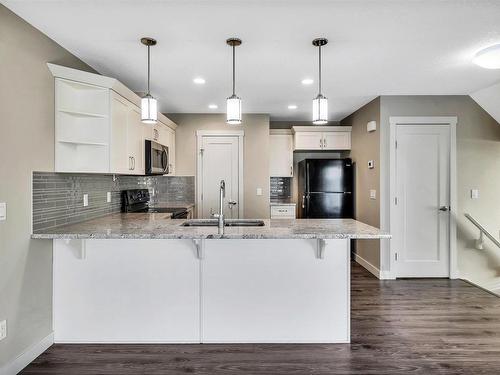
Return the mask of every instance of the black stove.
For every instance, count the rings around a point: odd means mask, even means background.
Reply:
[[[150,195],[148,189],[133,189],[131,190],[124,190],[121,192],[122,198],[122,212],[131,213],[139,213],[143,212],[148,213],[171,213],[173,219],[178,218],[187,218],[188,212],[187,207],[158,207],[150,206]]]

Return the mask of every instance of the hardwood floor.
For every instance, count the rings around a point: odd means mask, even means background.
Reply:
[[[464,282],[456,280],[434,279],[379,281],[358,265],[352,264],[352,343],[327,345],[310,344],[236,345],[54,345],[33,362],[21,374],[186,374],[396,374],[500,374],[500,299]]]

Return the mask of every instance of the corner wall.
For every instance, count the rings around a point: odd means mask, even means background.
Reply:
[[[0,195],[0,202],[7,202],[7,221],[0,221],[0,320],[7,319],[8,337],[0,342],[0,372],[33,345],[37,344],[52,332],[52,241],[30,240],[31,226],[31,174],[33,170],[54,171],[54,80],[45,63],[50,62],[89,71],[94,71],[88,66],[6,8],[0,4]]]
[[[389,212],[389,120],[390,116],[457,116],[457,187],[458,207],[451,209],[457,220],[458,246],[457,252],[460,277],[471,281],[484,288],[500,293],[500,250],[485,239],[485,250],[476,250],[473,245],[473,239],[478,237],[478,230],[464,217],[464,213],[469,213],[498,238],[500,225],[500,200],[497,195],[500,190],[500,125],[468,95],[461,96],[382,96],[380,109],[381,121],[381,197],[382,211]],[[387,250],[381,252],[382,269],[388,269],[389,262]],[[390,217],[381,217],[381,228],[386,229],[390,227]],[[470,199],[470,192],[472,188],[480,190],[480,198],[476,200]]]
[[[380,200],[379,200],[380,188],[380,96],[362,107],[346,118],[341,121],[341,125],[352,126],[352,144],[350,156],[356,164],[355,173],[355,200],[356,204],[355,211],[355,219],[376,227],[380,227]],[[380,240],[359,240],[355,242],[355,249],[356,259],[361,262],[366,261],[375,268],[371,268],[372,272],[380,269]],[[372,120],[377,122],[377,130],[373,132],[367,133],[366,124]],[[377,194],[376,199],[370,199],[370,189],[376,190]],[[368,160],[374,160],[374,169],[368,169]]]
[[[196,143],[196,130],[244,130],[244,156],[243,176],[244,194],[244,218],[269,218],[269,192],[270,188],[269,169],[269,116],[264,114],[251,114],[243,115],[242,126],[233,126],[225,123],[225,114],[169,114],[168,117],[178,124],[176,131],[176,175],[196,176],[196,160],[197,156]],[[257,187],[262,188],[263,193],[260,197],[256,195]]]

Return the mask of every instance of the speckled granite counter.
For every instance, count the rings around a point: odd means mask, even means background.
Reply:
[[[331,219],[265,220],[265,226],[259,227],[226,227],[223,235],[219,235],[217,227],[182,227],[183,219],[171,220],[168,214],[154,213],[128,213],[124,214],[114,214],[80,223],[48,229],[32,234],[32,239],[216,239],[220,238],[229,239],[343,239],[347,238],[356,239],[373,239],[390,238],[390,235],[376,228],[352,219]]]

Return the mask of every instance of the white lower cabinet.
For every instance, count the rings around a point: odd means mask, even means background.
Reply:
[[[55,342],[95,342],[108,343],[133,342],[198,343],[200,339],[200,262],[196,255],[192,240],[72,240],[68,242],[64,240],[54,240],[54,299],[53,306]]]
[[[259,343],[263,342],[278,343],[321,342],[326,343],[349,342],[350,297],[349,286],[349,240],[327,240],[325,246],[325,255],[323,259],[316,258],[317,240],[206,240],[202,270],[202,342],[211,343],[239,342],[244,343]]]
[[[54,240],[53,279],[53,311],[54,337],[55,343],[253,343],[258,342],[281,343],[349,343],[350,306],[349,239],[325,240],[322,258],[318,240],[201,240],[202,251],[198,252],[192,240],[109,240]]]

